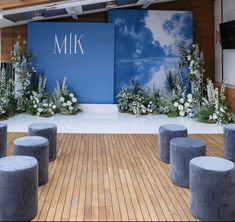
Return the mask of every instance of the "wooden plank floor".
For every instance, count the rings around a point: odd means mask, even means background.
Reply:
[[[78,134],[58,134],[58,155],[57,159],[49,164],[49,181],[46,185],[39,188],[39,208],[37,216],[34,220],[47,221],[59,220],[68,221],[85,220],[89,221],[106,220],[113,221],[128,220],[149,221],[153,220],[170,221],[195,221],[195,219],[190,213],[188,207],[188,189],[181,188],[174,185],[170,182],[169,175],[169,165],[160,161],[156,158],[157,154],[157,135],[150,135]],[[207,155],[222,156],[222,135],[192,135],[192,137],[203,139],[207,145]],[[12,154],[12,144],[14,139],[26,135],[23,133],[8,133],[8,154]]]

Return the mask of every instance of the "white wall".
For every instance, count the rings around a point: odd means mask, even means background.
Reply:
[[[215,79],[216,81],[221,83],[223,80],[225,84],[235,86],[235,49],[227,50],[222,50],[221,48],[221,44],[217,44],[215,40]],[[219,24],[222,22],[227,22],[233,20],[235,20],[235,0],[215,0],[215,34],[217,29],[219,29]],[[224,10],[221,10],[221,6],[222,8]]]
[[[221,81],[222,83],[222,48],[220,43],[219,34],[219,25],[222,21],[221,12],[221,0],[216,0],[215,3],[215,13],[214,11],[215,18],[214,23],[215,31],[214,29],[215,35],[215,81],[220,83]]]

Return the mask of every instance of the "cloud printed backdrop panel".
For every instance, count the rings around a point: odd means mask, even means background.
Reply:
[[[28,48],[33,54],[33,65],[35,66],[38,73],[43,74],[47,77],[47,88],[49,92],[52,92],[55,86],[57,80],[62,81],[65,76],[67,77],[67,82],[69,87],[78,97],[81,103],[114,103],[114,25],[105,23],[87,23],[53,22],[33,22],[28,25]]]
[[[188,46],[192,43],[192,38],[193,34],[192,27],[192,13],[188,11],[159,11],[137,10],[110,10],[108,17],[110,23],[114,23],[116,29],[115,46],[115,95],[123,87],[128,86],[130,79],[134,78],[140,82],[144,87],[152,89],[154,84],[157,89],[164,90],[167,86],[167,82],[166,73],[176,69],[179,61],[179,56],[178,47],[182,44]]]

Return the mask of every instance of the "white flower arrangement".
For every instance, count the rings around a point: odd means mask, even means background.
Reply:
[[[61,87],[59,81],[57,81],[57,84],[55,90],[53,94],[53,100],[55,103],[57,107],[57,112],[59,112],[63,114],[75,114],[79,112],[80,110],[78,104],[78,100],[73,93],[70,92],[66,83],[66,78],[64,78]]]
[[[207,93],[206,97],[203,97],[203,105],[200,110],[199,113],[199,119],[200,121],[217,123],[220,124],[225,124],[229,123],[234,122],[235,119],[234,114],[230,113],[229,110],[226,100],[225,93],[225,89],[224,84],[222,84],[220,90],[216,87],[214,87],[212,80],[208,79],[207,80],[207,84],[206,89],[207,87]]]
[[[118,93],[117,97],[119,110],[122,112],[128,112],[133,114],[137,116],[152,113],[152,114],[159,113],[160,113],[160,96],[159,92],[155,91],[153,86],[153,91],[152,93],[148,92],[144,92],[144,90],[139,85],[137,81],[135,80],[131,80],[130,83],[130,87],[125,89],[123,89]]]
[[[0,72],[0,118],[2,119],[6,118],[15,114],[15,105],[14,88],[14,84],[12,80],[11,79],[7,79],[7,75],[5,69],[2,69]]]
[[[31,93],[30,86],[31,85],[30,80],[32,73],[36,71],[30,67],[31,63],[31,54],[24,49],[21,45],[19,37],[18,39],[14,45],[13,50],[11,53],[11,62],[12,66],[14,69],[16,80],[16,86],[18,87],[15,87],[16,91],[17,103],[17,108],[18,112],[22,112],[26,111],[26,109],[29,99]]]

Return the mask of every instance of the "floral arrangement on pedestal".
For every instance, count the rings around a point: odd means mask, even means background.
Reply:
[[[66,78],[64,78],[61,87],[59,81],[57,81],[57,85],[54,92],[53,97],[53,101],[54,101],[57,108],[57,111],[62,114],[68,114],[72,115],[77,114],[80,110],[78,105],[78,101],[76,97],[74,95],[68,88],[67,84],[66,83]]]
[[[46,117],[52,116],[56,113],[71,114],[76,114],[78,111],[78,100],[74,95],[68,88],[66,84],[66,79],[64,79],[61,89],[58,83],[54,94],[50,95],[46,90],[46,79],[41,76],[37,77],[35,68],[31,64],[31,54],[22,47],[22,43],[26,45],[25,41],[20,41],[19,37],[14,45],[13,50],[11,53],[11,64],[14,70],[15,78],[14,82],[12,78],[7,78],[7,72],[3,69],[1,70],[0,75],[0,118],[6,118],[13,115],[17,112],[26,112],[32,115],[36,115]],[[66,107],[62,104],[58,103],[58,95],[66,101]]]
[[[118,107],[121,112],[127,112],[138,116],[140,115],[152,113],[162,113],[167,115],[170,117],[176,117],[178,116],[196,118],[200,121],[213,123],[224,124],[235,122],[235,115],[229,112],[229,108],[225,96],[225,89],[223,83],[220,90],[214,86],[211,80],[207,79],[207,84],[203,83],[203,78],[205,71],[203,54],[201,53],[197,44],[193,44],[191,48],[179,47],[180,55],[181,55],[177,73],[168,72],[168,81],[169,89],[166,97],[160,96],[160,92],[157,93],[156,99],[148,99],[152,96],[149,92],[145,92],[143,88],[139,85],[137,81],[131,81],[131,87],[122,89],[117,96],[118,100]],[[188,81],[182,81],[182,74],[186,72],[188,73]],[[191,92],[187,89],[191,86]],[[154,109],[149,109],[150,105]]]

